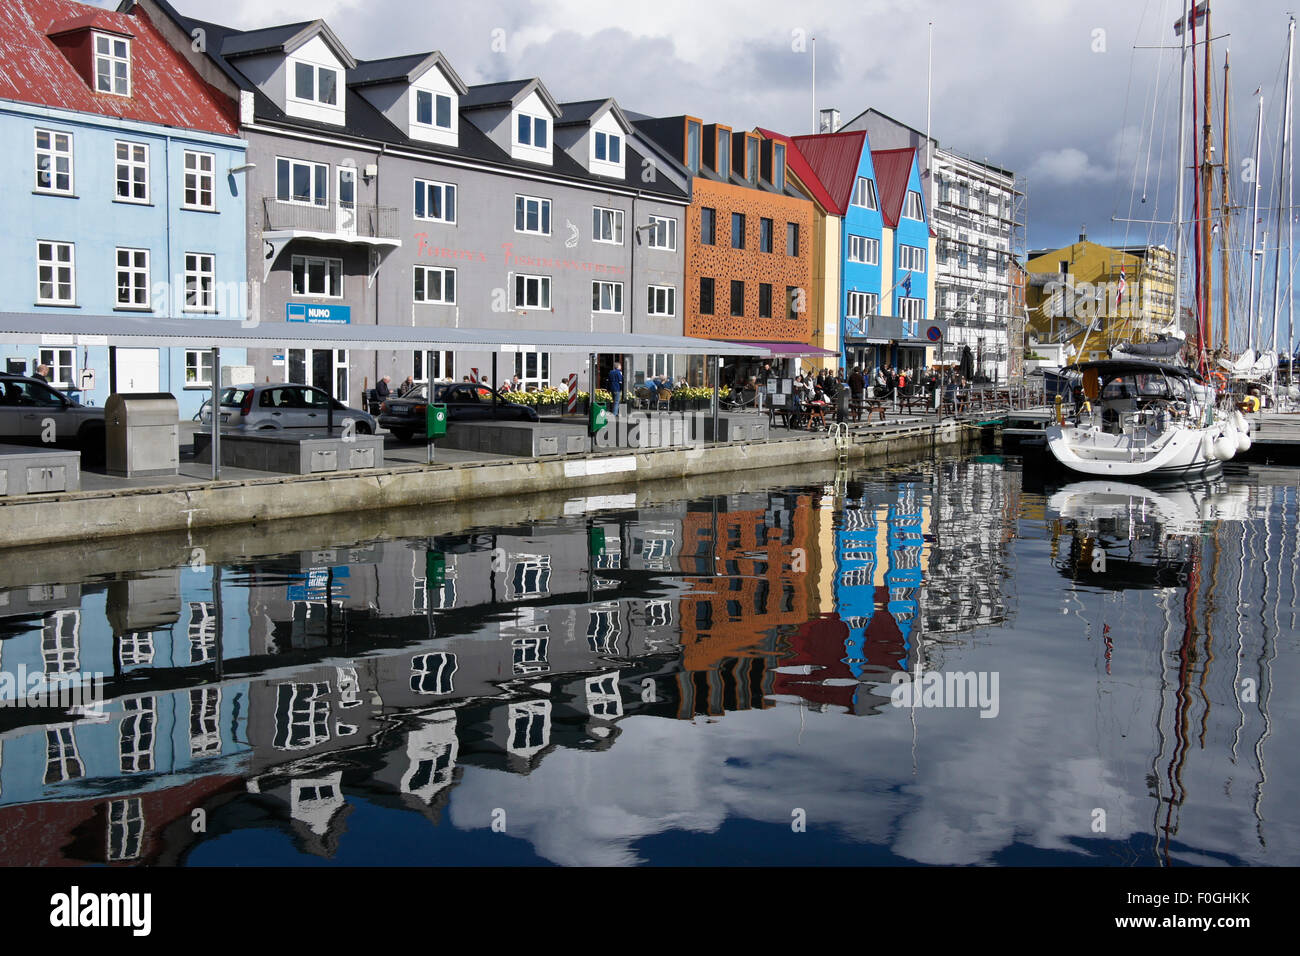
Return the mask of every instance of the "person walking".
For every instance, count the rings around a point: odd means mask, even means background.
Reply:
[[[46,363],[38,365],[34,374],[34,377],[48,384],[50,379],[51,369]]]

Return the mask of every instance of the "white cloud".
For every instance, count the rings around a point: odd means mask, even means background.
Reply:
[[[1059,149],[1046,151],[1038,154],[1029,167],[1028,177],[1037,184],[1045,183],[1056,185],[1078,185],[1099,181],[1106,178],[1106,173],[1092,164],[1086,152],[1076,147],[1064,147]]]

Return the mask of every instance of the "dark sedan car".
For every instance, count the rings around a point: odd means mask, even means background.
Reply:
[[[536,409],[508,401],[489,386],[466,383],[436,383],[434,403],[447,405],[449,423],[492,420],[539,421]],[[428,385],[421,385],[402,397],[391,397],[383,403],[378,420],[381,427],[390,430],[399,440],[408,441],[414,436],[424,435],[428,400]]]

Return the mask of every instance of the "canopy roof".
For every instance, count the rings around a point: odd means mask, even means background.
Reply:
[[[87,315],[60,313],[0,313],[0,343],[67,347],[110,346],[145,348],[311,348],[479,350],[512,352],[536,349],[561,353],[599,353],[746,356],[754,354],[754,345],[680,336],[526,329],[438,328],[328,323],[268,322],[250,325],[235,319],[199,318],[166,318],[149,315]]]

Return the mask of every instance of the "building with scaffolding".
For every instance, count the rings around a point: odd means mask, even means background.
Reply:
[[[1021,182],[1014,172],[941,146],[938,140],[875,109],[866,110],[843,125],[844,130],[867,130],[874,150],[910,147],[916,150],[937,247],[932,267],[935,289],[932,318],[947,322],[948,332],[936,356],[940,364],[955,364],[969,345],[977,375],[1004,382],[1013,368],[1018,367],[1024,339],[1010,333],[1018,318],[1012,315],[1013,258],[1023,253],[1025,242],[1025,196]]]

